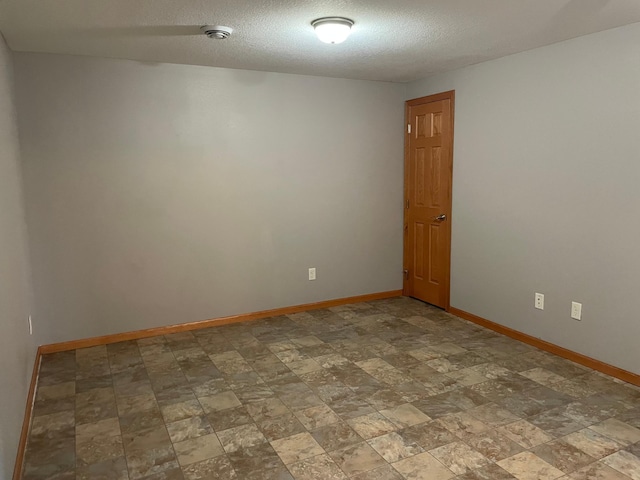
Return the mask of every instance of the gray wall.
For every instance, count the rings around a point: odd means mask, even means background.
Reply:
[[[25,409],[25,402],[35,351],[28,332],[28,322],[30,297],[26,233],[20,171],[19,144],[13,93],[12,57],[0,33],[0,478],[10,478],[15,460],[17,445]]]
[[[210,68],[39,54],[16,54],[17,94],[36,299],[35,325],[45,341],[60,341],[402,288],[402,128],[404,85]],[[310,283],[307,268],[316,266],[318,279]]]
[[[640,48],[640,23],[465,68],[408,85],[407,99],[452,89],[456,90],[452,248],[452,306],[640,374],[640,296],[637,291],[640,284]],[[583,318],[580,322],[570,319],[571,300],[583,303]],[[534,292],[545,293],[545,311],[533,309]]]

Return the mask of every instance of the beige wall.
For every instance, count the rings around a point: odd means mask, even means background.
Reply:
[[[146,64],[129,61],[36,54],[16,54],[17,90],[32,255],[38,327],[48,341],[60,341],[402,288],[402,148],[403,85],[190,66]],[[308,267],[317,267],[317,281],[307,281]]]
[[[34,358],[35,349],[28,332],[29,303],[30,299],[26,233],[20,171],[19,145],[13,94],[12,55],[0,33],[0,478],[10,478],[14,465],[17,445],[25,409],[27,389]]]
[[[640,74],[640,23],[488,62],[409,84],[407,99],[455,88],[456,106],[452,240],[452,305],[464,310],[640,374],[640,296],[637,289],[640,283]],[[571,300],[583,303],[583,318],[580,322],[570,319]],[[533,309],[534,292],[545,293],[545,311]]]

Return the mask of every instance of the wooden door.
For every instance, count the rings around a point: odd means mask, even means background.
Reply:
[[[454,91],[408,101],[406,105],[407,125],[405,147],[405,196],[404,255],[404,294],[445,309],[449,309],[451,217]]]

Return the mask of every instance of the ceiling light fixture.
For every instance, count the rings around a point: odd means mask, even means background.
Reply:
[[[351,32],[351,28],[354,24],[354,21],[343,17],[322,17],[311,22],[311,23],[318,37],[322,42],[332,44],[338,44],[344,42]]]
[[[200,29],[208,38],[221,40],[229,38],[233,30],[232,28],[225,26],[220,26],[204,25]]]

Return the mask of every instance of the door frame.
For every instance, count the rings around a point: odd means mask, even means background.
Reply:
[[[450,100],[451,112],[450,121],[451,119],[451,147],[450,151],[451,159],[451,193],[447,207],[447,214],[449,221],[445,222],[448,230],[449,243],[447,247],[446,257],[449,268],[446,273],[445,284],[445,296],[446,298],[444,310],[448,312],[451,308],[450,301],[451,267],[451,239],[453,184],[453,174],[454,144],[455,90],[451,90],[431,95],[412,99],[405,102],[405,116],[404,133],[405,137],[404,150],[404,184],[403,207],[403,269],[408,270],[408,227],[407,218],[408,210],[406,206],[409,199],[408,194],[409,178],[410,148],[410,134],[408,130],[408,126],[411,122],[410,113],[410,107],[434,102],[444,100]],[[408,296],[408,279],[406,275],[403,275],[403,295]]]

